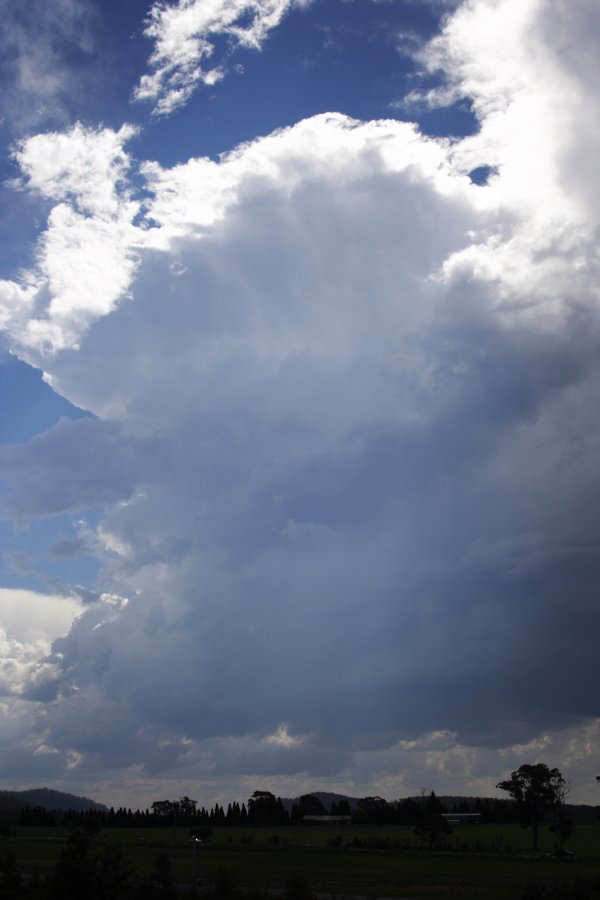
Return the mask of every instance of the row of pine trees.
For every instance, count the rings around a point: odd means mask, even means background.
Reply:
[[[350,804],[348,800],[342,799],[326,807],[319,798],[311,794],[301,796],[289,807],[269,791],[256,791],[246,803],[231,802],[225,807],[217,803],[210,810],[183,796],[177,801],[155,801],[150,809],[138,810],[122,807],[107,810],[69,811],[50,811],[41,806],[26,807],[20,813],[19,824],[26,826],[80,826],[92,822],[103,828],[176,826],[203,827],[275,826],[301,823],[305,816],[326,815],[350,817],[353,824],[415,825],[423,815],[423,799],[410,798],[388,802],[379,797],[365,797]],[[504,823],[516,820],[514,804],[506,800],[471,799],[448,804],[438,803],[439,813],[480,813],[482,823]]]

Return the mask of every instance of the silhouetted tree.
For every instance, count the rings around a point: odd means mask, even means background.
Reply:
[[[437,848],[443,835],[452,832],[452,828],[443,817],[443,805],[436,796],[433,790],[429,794],[423,795],[422,814],[414,829],[415,834],[419,835],[427,845],[430,850]]]
[[[218,826],[226,824],[226,815],[224,810],[222,806],[217,803],[213,808],[210,813],[210,824]]]
[[[54,813],[39,805],[31,807],[25,807],[21,810],[19,818],[19,824],[25,826],[53,826],[57,823]]]
[[[537,850],[538,846],[538,831],[539,823],[548,810],[559,808],[563,802],[568,791],[568,785],[560,772],[557,768],[549,769],[547,765],[543,763],[524,764],[510,774],[509,778],[497,784],[497,788],[508,792],[515,801],[519,817],[523,825],[532,827],[532,849]]]
[[[4,816],[0,818],[0,838],[9,838],[15,836],[15,830],[9,818]],[[21,824],[25,824],[22,821]]]
[[[176,805],[175,801],[164,800],[160,801],[154,801],[151,805],[152,812],[155,816],[164,817],[169,817],[173,815]]]
[[[255,791],[252,796],[248,801],[248,823],[255,825],[271,825],[282,824],[287,821],[287,814],[280,799],[275,797],[270,791]]]
[[[48,896],[53,900],[129,900],[134,893],[134,880],[132,870],[119,845],[96,839],[88,832],[82,829],[73,829],[69,837],[69,842],[60,856],[48,883]]]
[[[352,811],[349,802],[345,799],[341,799],[338,805],[338,815],[350,816]]]
[[[565,843],[572,837],[575,831],[575,825],[572,819],[564,809],[559,808],[556,817],[555,822],[550,826],[550,830],[557,838],[555,849],[559,853],[563,851]]]
[[[186,796],[183,796],[176,802],[178,815],[181,819],[192,818],[195,816],[196,812],[197,801],[193,800]]]
[[[384,824],[389,818],[389,814],[393,815],[393,811],[384,799],[378,796],[368,796],[358,800],[352,818],[353,823],[358,824]]]
[[[6,849],[0,856],[0,895],[3,900],[16,900],[21,894],[21,874],[17,865],[16,859],[11,849]]]
[[[494,798],[492,812],[492,821],[497,824],[502,824],[508,820],[509,816],[508,814],[507,801],[496,799]]]
[[[291,816],[292,822],[301,822],[304,816],[324,815],[328,814],[323,804],[315,795],[309,794],[305,794],[300,797],[293,807]]]
[[[396,812],[396,822],[399,824],[415,826],[423,814],[423,810],[421,805],[411,798],[407,798],[397,803]]]

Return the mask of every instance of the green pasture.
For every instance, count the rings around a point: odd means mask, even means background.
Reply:
[[[312,889],[339,898],[352,895],[369,897],[405,897],[417,900],[466,900],[484,897],[488,900],[520,900],[527,884],[555,885],[580,879],[600,879],[600,825],[580,825],[568,845],[575,857],[559,859],[543,855],[553,850],[554,836],[544,827],[540,834],[540,854],[530,853],[530,832],[516,826],[481,825],[456,827],[444,850],[430,852],[421,847],[409,827],[350,826],[346,827],[294,826],[275,828],[214,828],[210,843],[196,850],[196,874],[206,884],[225,878],[229,884],[252,888],[285,888],[291,875],[302,874]],[[170,858],[178,884],[190,884],[194,866],[193,851],[186,828],[124,828],[103,830],[98,839],[117,844],[140,876],[150,875],[157,856],[163,853]],[[48,873],[65,846],[68,830],[59,828],[19,827],[15,838],[0,842],[0,854],[10,847],[23,873]]]

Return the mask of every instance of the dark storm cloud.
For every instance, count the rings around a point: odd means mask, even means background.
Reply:
[[[583,139],[571,104],[558,104],[554,51],[543,43],[545,11],[526,3],[506,43],[509,4],[463,3],[449,20],[431,63],[458,58],[450,86],[473,94],[481,132],[457,143],[427,141],[403,122],[357,123],[338,115],[319,116],[240,148],[217,163],[195,159],[169,170],[147,164],[146,228],[122,230],[135,247],[136,261],[121,247],[130,298],[66,322],[53,320],[56,355],[44,361],[56,389],[100,418],[61,424],[23,447],[4,450],[0,463],[11,488],[4,507],[18,519],[102,505],[96,539],[106,555],[101,581],[108,589],[54,645],[47,682],[59,691],[40,719],[54,750],[80,754],[83,767],[142,765],[150,775],[181,773],[337,776],[388,752],[448,753],[450,744],[503,750],[588,720],[597,713],[598,553],[598,328],[596,240],[599,216],[562,187],[561,166]],[[483,163],[496,169],[486,186],[471,185],[467,173]],[[509,47],[515,84],[494,63]],[[25,296],[9,285],[6,297],[21,316]],[[559,86],[577,94],[568,60]],[[114,156],[125,133],[104,133]],[[64,140],[96,145],[81,129]]]
[[[178,765],[186,747],[174,741],[146,757],[148,738],[178,734],[199,741],[230,735],[256,734],[252,748],[220,756],[216,771],[247,771],[285,773],[304,770],[327,774],[348,756],[341,748],[373,749],[439,727],[458,731],[465,742],[500,746],[595,713],[593,655],[586,652],[594,631],[598,554],[587,509],[598,484],[580,446],[590,435],[589,423],[578,408],[583,393],[598,381],[592,311],[565,322],[559,334],[541,335],[535,327],[508,327],[494,309],[473,311],[468,285],[456,284],[443,295],[432,322],[409,343],[427,377],[407,393],[402,351],[369,396],[378,404],[383,390],[407,398],[394,415],[363,422],[363,404],[334,440],[314,443],[314,426],[290,403],[286,425],[275,429],[266,409],[281,396],[293,397],[280,367],[268,378],[256,358],[242,358],[244,378],[259,373],[261,391],[239,420],[235,393],[218,414],[191,410],[171,428],[161,459],[178,460],[159,480],[153,458],[129,449],[115,461],[135,455],[137,479],[145,493],[112,512],[103,527],[129,549],[119,574],[142,591],[97,632],[85,616],[60,644],[65,678],[92,689],[90,715],[71,695],[55,737],[96,758],[112,758],[115,744],[98,721],[127,721],[131,744],[120,749],[122,764],[143,755],[152,774]],[[382,359],[377,343],[360,345],[361,365],[344,366],[345,381],[322,382],[340,398],[358,394]],[[278,747],[260,743],[284,721],[293,735],[311,735],[301,746]],[[300,384],[312,384],[312,356],[295,361]],[[559,664],[578,645],[582,662],[566,678]],[[127,683],[127,693],[98,720],[93,697],[101,706]],[[568,505],[559,484],[569,472]],[[421,413],[404,419],[409,405]],[[574,597],[565,616],[565,593]],[[578,446],[576,472],[570,453]]]
[[[149,473],[155,477],[161,465],[156,446],[150,439],[139,444],[123,436],[120,426],[90,419],[78,420],[62,419],[57,425],[32,439],[27,445],[6,445],[0,448],[0,471],[14,489],[4,496],[3,509],[18,520],[26,520],[34,516],[56,515],[66,511],[104,505],[128,498],[135,487],[138,455],[143,456]]]

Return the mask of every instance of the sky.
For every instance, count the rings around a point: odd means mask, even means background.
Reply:
[[[522,763],[545,762],[571,781],[571,801],[597,804],[600,766],[599,669],[599,286],[600,20],[593,0],[31,0],[0,0],[4,28],[0,40],[0,741],[3,789],[51,787],[134,808],[186,794],[204,805],[245,799],[258,788],[290,798],[314,789],[398,799],[428,788],[439,794],[501,795],[494,786]]]

